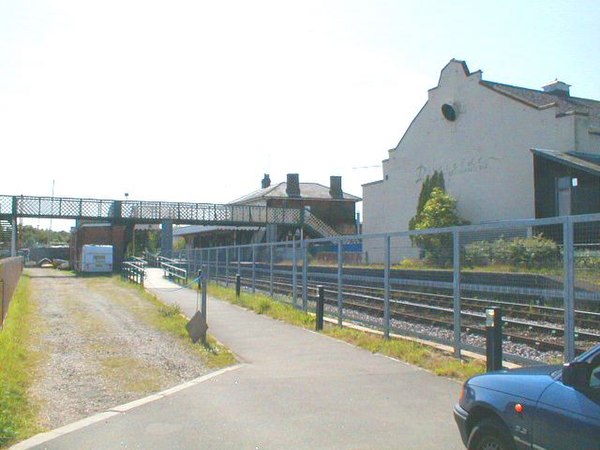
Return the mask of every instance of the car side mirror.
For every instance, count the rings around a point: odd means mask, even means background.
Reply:
[[[591,371],[591,367],[588,362],[580,361],[568,363],[563,365],[562,374],[562,378],[563,384],[579,389],[585,388],[589,387]]]

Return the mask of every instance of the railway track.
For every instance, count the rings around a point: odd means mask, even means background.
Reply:
[[[467,311],[479,311],[483,314],[484,310],[492,306],[501,307],[504,315],[511,318],[510,323],[514,322],[518,326],[526,324],[534,327],[541,322],[547,325],[543,326],[551,331],[563,333],[562,326],[564,322],[564,312],[563,308],[535,305],[528,305],[500,300],[471,298],[462,296],[461,301],[461,309]],[[390,290],[390,296],[392,300],[402,300],[425,306],[448,308],[453,310],[453,295],[426,293],[403,290]],[[575,326],[582,330],[600,330],[600,314],[596,312],[575,310]],[[383,289],[375,290],[353,285],[352,290],[383,299]],[[600,333],[588,332],[594,339],[600,338]],[[587,332],[581,331],[584,336]]]
[[[461,297],[461,331],[478,335],[485,335],[485,308],[492,306],[502,306],[504,317],[504,333],[505,339],[515,343],[521,343],[541,351],[564,351],[563,331],[564,312],[561,308],[536,305],[529,305],[501,300]],[[445,329],[453,329],[454,323],[453,296],[445,294],[393,289],[390,292],[390,315],[392,319],[436,326]],[[342,295],[344,308],[360,312],[375,318],[383,318],[383,289],[370,286],[355,285],[344,281]],[[590,342],[600,342],[600,314],[586,311],[576,311],[576,351],[583,351],[588,347]],[[273,293],[290,296],[292,291],[291,275],[284,277],[279,276],[273,278]],[[318,284],[324,285],[326,293],[326,304],[332,307],[337,307],[337,284],[319,279]],[[256,273],[255,288],[266,293],[270,291],[270,280]],[[251,278],[242,278],[245,287],[251,284]],[[311,301],[315,301],[314,296],[309,294]],[[300,296],[301,283],[297,287]],[[218,278],[224,282],[224,275]],[[310,285],[317,284],[311,280]],[[229,283],[233,282],[230,276]]]

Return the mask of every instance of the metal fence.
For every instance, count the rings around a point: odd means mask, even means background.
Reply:
[[[134,283],[139,284],[143,286],[146,275],[145,269],[148,263],[143,259],[133,256],[128,260],[123,262],[121,268],[121,274],[122,278]]]
[[[502,222],[442,229],[356,236],[189,250],[177,252],[174,257],[187,261],[187,269],[195,273],[201,265],[206,265],[208,279],[225,284],[232,284],[236,273],[240,273],[244,288],[253,292],[261,291],[306,311],[314,311],[318,285],[324,286],[326,298],[325,314],[340,324],[354,323],[382,331],[385,336],[395,334],[423,339],[451,346],[458,357],[463,350],[485,353],[485,308],[501,306],[504,318],[503,351],[506,359],[522,363],[534,361],[555,362],[566,360],[600,342],[600,214]]]
[[[19,257],[0,259],[0,328],[3,326],[14,292],[16,288],[23,269],[23,258]]]

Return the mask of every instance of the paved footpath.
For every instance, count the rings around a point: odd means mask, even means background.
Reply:
[[[239,365],[173,390],[130,405],[115,408],[105,413],[30,441],[19,447],[57,449],[116,449],[120,448],[165,449],[463,449],[452,415],[452,407],[459,393],[459,383],[433,375],[421,369],[352,346],[313,332],[288,325],[209,297],[208,302],[209,332],[236,353],[240,361]],[[179,304],[189,318],[196,311],[197,294],[189,289],[177,290],[175,285],[161,279],[159,271],[151,270],[146,287],[166,302]]]

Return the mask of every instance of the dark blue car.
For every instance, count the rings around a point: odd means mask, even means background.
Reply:
[[[600,344],[564,366],[543,366],[493,372],[473,377],[463,385],[459,401],[454,408],[454,415],[463,441],[469,450],[534,449],[569,449],[600,449]]]

